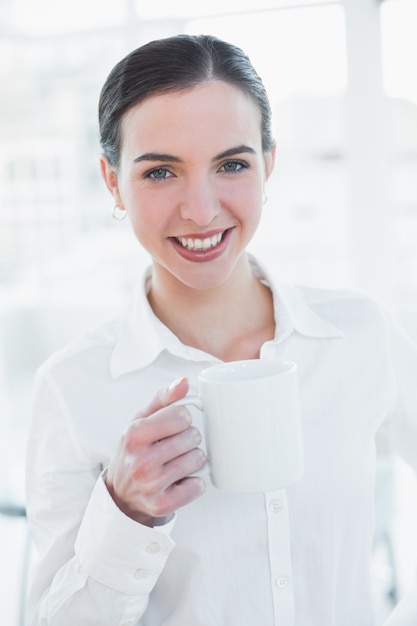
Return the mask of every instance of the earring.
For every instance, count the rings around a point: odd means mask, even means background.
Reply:
[[[265,189],[263,189],[262,200],[262,205],[265,205],[268,199]]]
[[[118,206],[118,204],[115,204],[112,211],[112,216],[115,220],[120,221],[124,220],[126,216],[126,211]]]

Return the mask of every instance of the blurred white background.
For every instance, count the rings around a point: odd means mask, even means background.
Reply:
[[[212,33],[243,47],[264,79],[273,106],[278,162],[269,186],[263,225],[251,246],[255,252],[279,265],[282,281],[314,285],[360,287],[380,299],[416,339],[417,328],[417,0],[242,0],[198,4],[183,0],[148,3],[138,0],[72,0],[71,4],[45,0],[0,0],[0,72],[2,96],[0,100],[0,503],[5,507],[24,507],[24,456],[34,370],[48,355],[72,339],[120,312],[146,258],[124,223],[111,220],[112,201],[100,179],[98,163],[99,149],[96,115],[99,90],[112,66],[130,50],[152,39],[179,33]],[[380,440],[376,505],[380,514],[376,532],[373,575],[380,625],[386,611],[416,580],[417,491],[414,476],[391,453]],[[0,514],[0,611],[4,625],[24,624],[18,613],[26,536],[25,519]]]

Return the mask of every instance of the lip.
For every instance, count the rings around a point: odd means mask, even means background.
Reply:
[[[181,238],[199,239],[203,239],[207,237],[211,237],[220,233],[224,233],[223,237],[219,244],[213,248],[210,248],[206,250],[202,250],[196,249],[192,250],[184,247],[179,243],[176,237],[170,237],[169,239],[175,249],[184,259],[195,262],[204,262],[213,260],[221,256],[227,247],[230,239],[233,228],[229,228],[221,231],[217,230],[203,233],[182,235]]]

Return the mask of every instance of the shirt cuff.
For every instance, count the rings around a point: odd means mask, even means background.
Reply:
[[[101,583],[128,595],[148,595],[156,583],[175,544],[169,535],[175,522],[175,517],[166,524],[152,528],[142,525],[126,516],[115,504],[108,491],[101,474],[93,491],[79,530],[75,545],[75,554],[81,571]]]

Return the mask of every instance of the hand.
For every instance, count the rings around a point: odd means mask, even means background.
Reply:
[[[171,403],[186,395],[188,391],[188,381],[183,378],[157,394],[146,409],[137,415],[123,434],[118,448],[108,467],[105,481],[110,494],[117,505],[126,515],[143,524],[152,526],[165,523],[172,515],[176,509],[191,502],[205,491],[205,483],[201,478],[188,476],[202,468],[206,460],[204,453],[198,446],[202,441],[201,435],[197,428],[191,425],[191,414],[185,406],[170,406]]]

